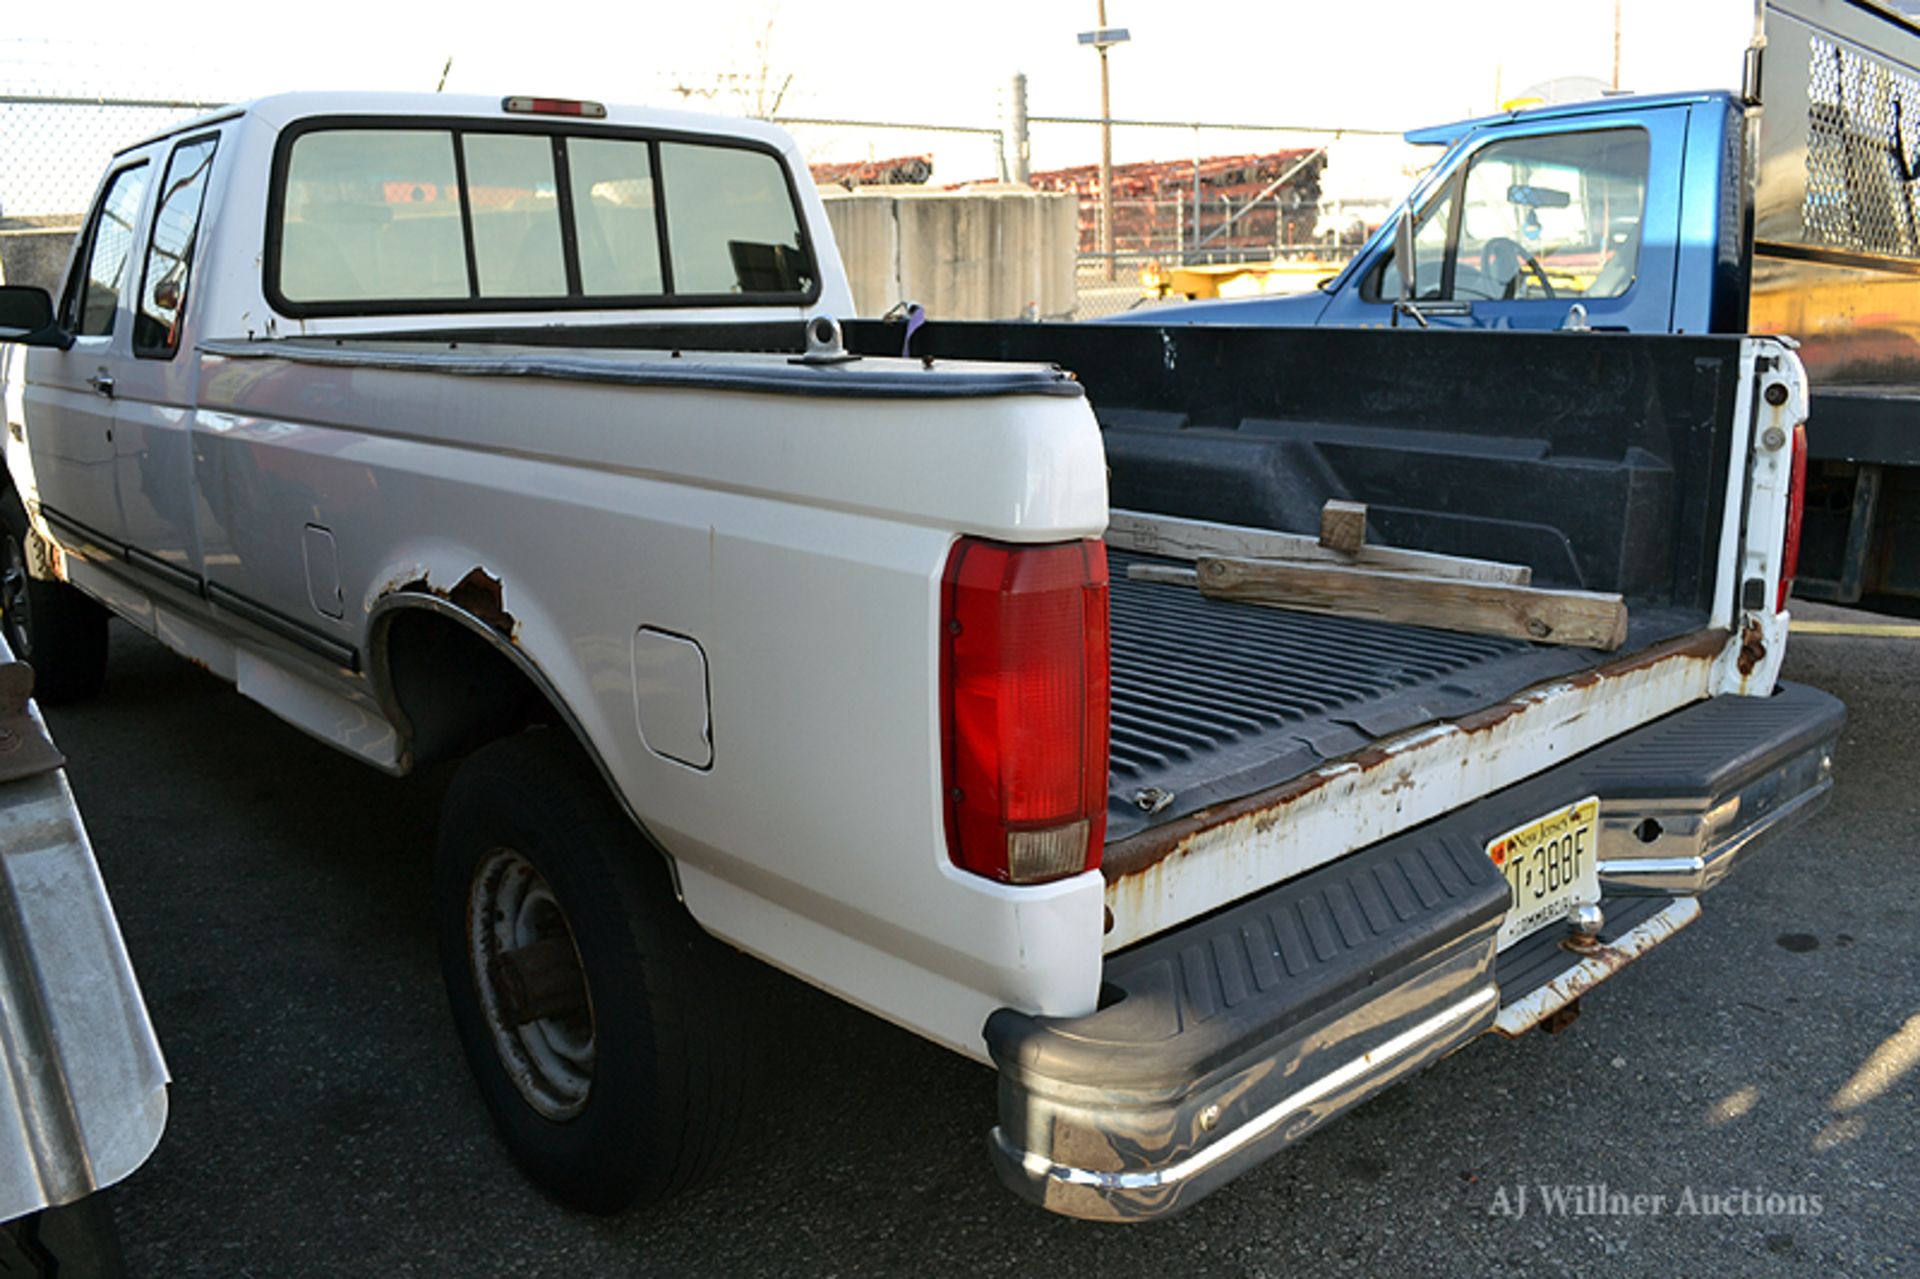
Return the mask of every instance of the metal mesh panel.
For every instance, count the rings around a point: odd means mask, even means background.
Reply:
[[[1847,46],[1813,34],[1810,54],[1807,180],[1803,209],[1805,236],[1810,243],[1893,256],[1920,257],[1920,212],[1914,180],[1920,167],[1920,80]]]

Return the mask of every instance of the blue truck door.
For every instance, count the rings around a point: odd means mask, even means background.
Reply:
[[[1415,302],[1431,326],[1552,330],[1566,325],[1576,302],[1592,327],[1661,333],[1671,327],[1688,105],[1635,109],[1597,108],[1592,114],[1489,127],[1455,153],[1447,173],[1430,186],[1416,217]],[[1400,285],[1391,234],[1382,234],[1368,247],[1370,259],[1348,274],[1318,323],[1323,325],[1370,326],[1391,324]]]

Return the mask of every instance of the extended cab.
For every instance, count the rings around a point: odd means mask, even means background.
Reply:
[[[675,1192],[711,1165],[736,1131],[749,1009],[739,995],[742,950],[999,1070],[1001,1119],[990,1148],[1004,1181],[1053,1211],[1114,1220],[1171,1213],[1368,1095],[1491,1029],[1520,1034],[1699,916],[1698,898],[1744,853],[1824,800],[1842,708],[1820,692],[1780,685],[1804,376],[1794,351],[1774,340],[835,322],[851,305],[828,226],[792,142],[767,125],[545,99],[270,97],[127,149],[108,170],[61,296],[0,290],[8,363],[10,630],[65,696],[100,688],[107,609],[212,670],[291,723],[391,774],[456,759],[436,856],[435,901],[449,1001],[478,1084],[514,1156],[548,1189],[601,1211]],[[1235,602],[1201,585],[1238,557],[1251,566],[1394,567],[1371,588],[1604,603],[1619,631],[1571,645],[1550,625],[1425,625]],[[1369,503],[1371,543],[1330,552],[1308,537],[1329,498]]]

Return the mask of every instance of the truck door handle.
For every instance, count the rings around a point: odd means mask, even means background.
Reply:
[[[89,377],[86,382],[90,387],[100,394],[109,398],[114,396],[116,382],[114,378],[103,370]]]

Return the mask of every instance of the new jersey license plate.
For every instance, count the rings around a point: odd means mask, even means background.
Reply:
[[[1574,905],[1600,901],[1597,865],[1598,798],[1590,797],[1515,828],[1488,843],[1485,852],[1506,877],[1510,892],[1509,910],[1498,934],[1497,947],[1500,951],[1547,926],[1565,920]]]

